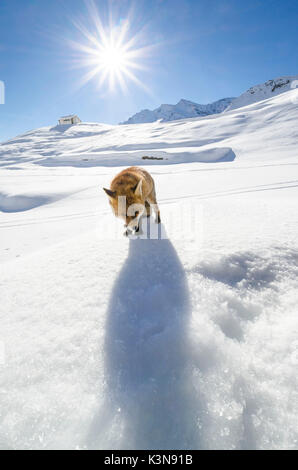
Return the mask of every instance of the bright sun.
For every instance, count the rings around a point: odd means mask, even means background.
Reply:
[[[120,47],[112,46],[107,46],[103,51],[99,53],[98,61],[102,68],[108,70],[112,73],[117,71],[119,72],[124,70],[126,61],[126,54],[124,48]]]
[[[130,80],[150,93],[147,87],[137,78],[136,70],[145,70],[142,60],[149,53],[153,46],[140,46],[144,41],[140,41],[141,35],[140,33],[133,35],[129,32],[130,27],[129,20],[123,20],[116,26],[109,25],[107,29],[103,27],[102,23],[95,6],[91,13],[91,17],[95,22],[96,29],[92,32],[81,24],[75,23],[75,25],[83,35],[84,39],[81,43],[76,42],[72,42],[72,46],[80,53],[80,57],[77,61],[77,67],[86,67],[87,71],[81,81],[81,86],[89,81],[96,79],[98,88],[100,88],[107,84],[110,91],[114,91],[119,86],[125,93],[127,90],[127,85]]]

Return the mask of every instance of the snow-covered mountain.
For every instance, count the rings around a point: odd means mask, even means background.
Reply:
[[[245,106],[267,99],[285,92],[295,87],[294,81],[298,81],[298,75],[296,76],[290,76],[280,77],[252,87],[237,98],[225,98],[210,104],[204,105],[199,104],[183,99],[182,99],[175,105],[163,104],[153,111],[146,109],[137,113],[121,124],[127,124],[150,123],[159,120],[162,122],[167,122],[175,120],[191,118],[217,114]]]
[[[263,100],[268,99],[297,87],[298,85],[298,75],[296,76],[290,76],[280,77],[275,79],[269,80],[263,84],[257,85],[252,87],[237,98],[234,99],[225,111],[227,111],[235,109],[255,103]]]
[[[234,98],[225,98],[212,103],[204,105],[195,103],[184,99],[181,99],[176,105],[164,104],[152,111],[147,109],[136,114],[121,124],[150,123],[159,120],[163,122],[167,122],[181,119],[198,117],[221,113],[233,102]]]

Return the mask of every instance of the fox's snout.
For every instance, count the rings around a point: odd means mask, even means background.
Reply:
[[[127,210],[127,214],[130,214],[130,210],[132,209],[133,216],[129,215],[125,215],[125,227],[131,230],[132,231],[138,231],[139,227],[140,219],[143,214],[145,207],[146,206],[140,206],[140,204],[138,204],[138,210],[136,211],[135,212],[133,208],[128,207]]]

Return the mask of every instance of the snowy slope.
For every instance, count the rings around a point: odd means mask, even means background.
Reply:
[[[106,166],[120,166],[130,164],[154,165],[188,162],[205,162],[232,161],[236,158],[242,162],[254,160],[261,161],[273,159],[296,158],[297,154],[296,139],[296,129],[293,125],[298,116],[297,105],[297,90],[293,90],[269,100],[226,113],[188,120],[183,120],[166,123],[155,123],[121,126],[115,126],[93,123],[82,123],[77,125],[48,127],[34,130],[0,145],[1,167],[18,167],[25,162],[44,167],[69,166],[83,167]],[[164,159],[162,160],[143,160],[143,156]]]
[[[294,88],[298,87],[298,75],[296,76],[290,76],[280,77],[252,87],[244,93],[237,98],[235,98],[232,102],[226,109],[227,111],[245,106],[267,99],[271,98],[285,92],[289,91]]]
[[[157,121],[166,122],[183,119],[212,115],[232,110],[268,99],[295,88],[298,86],[298,75],[296,76],[285,76],[270,80],[262,84],[258,85],[252,87],[237,98],[225,98],[210,104],[205,105],[197,104],[193,102],[182,99],[175,105],[163,104],[153,111],[146,109],[135,114],[122,124],[128,124],[151,123]]]
[[[127,124],[150,123],[161,119],[161,122],[165,122],[182,119],[204,116],[221,113],[232,103],[234,98],[224,98],[213,103],[205,105],[199,104],[183,99],[182,99],[175,105],[163,104],[155,110],[144,110],[134,115],[122,124]]]
[[[297,282],[298,278],[297,207],[298,188],[297,89],[264,101],[219,115],[177,122],[116,126],[89,123],[66,128],[45,128],[29,132],[0,146],[0,297],[0,447],[4,449],[160,449],[298,449],[298,391],[297,375],[298,353]],[[102,189],[123,166],[133,163],[145,165],[155,178],[163,223],[160,240],[153,222],[150,239],[127,240],[122,237],[123,225],[114,219]],[[144,155],[159,157],[165,160],[141,160]]]

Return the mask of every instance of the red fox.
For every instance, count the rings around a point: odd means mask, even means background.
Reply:
[[[143,215],[150,216],[150,205],[152,205],[156,214],[156,221],[159,225],[161,221],[159,208],[157,203],[154,180],[148,172],[141,168],[137,167],[131,167],[124,170],[113,179],[110,189],[103,188],[109,198],[110,204],[116,217],[121,217],[125,222],[126,231],[125,236],[132,232],[139,232],[139,227],[140,219]]]

